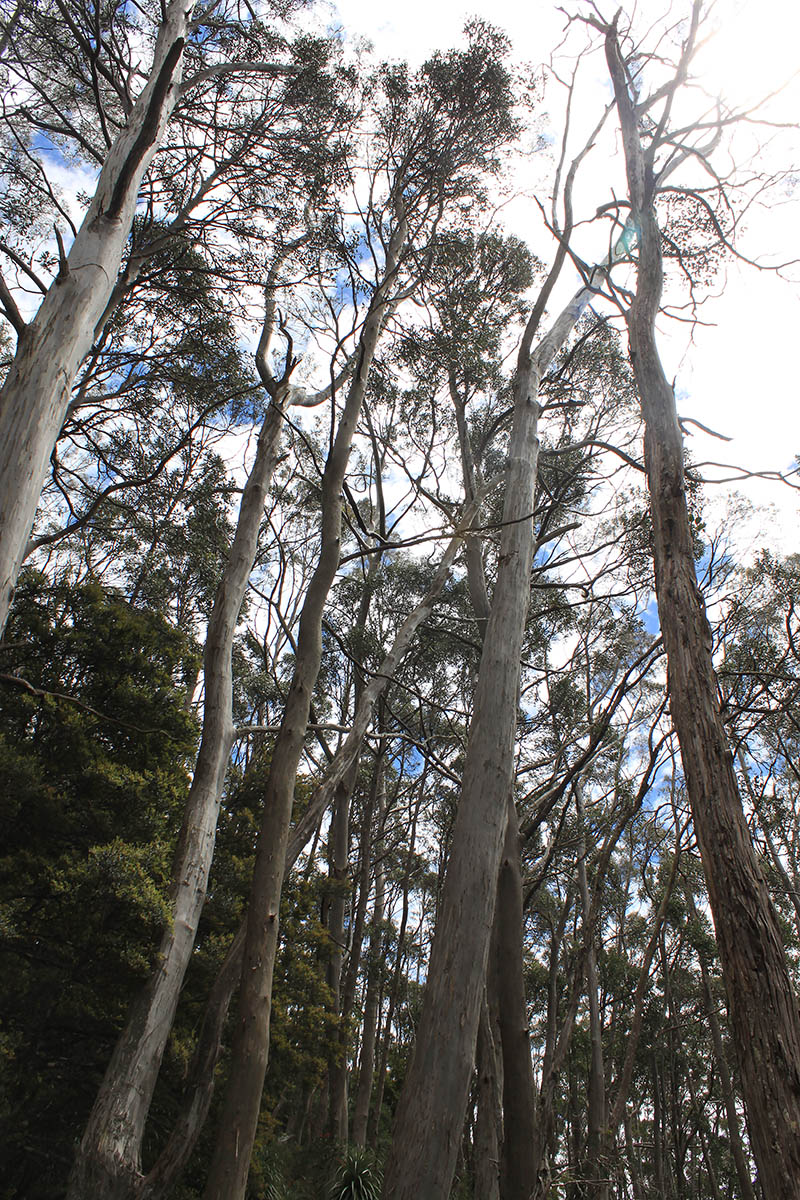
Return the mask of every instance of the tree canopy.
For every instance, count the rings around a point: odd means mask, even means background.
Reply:
[[[0,1196],[13,1200],[224,1200],[359,1196],[398,1200],[788,1200],[800,1198],[799,826],[797,557],[781,551],[748,497],[719,489],[718,432],[686,414],[683,378],[668,379],[676,326],[700,330],[730,271],[758,269],[746,225],[760,207],[790,202],[796,168],[790,134],[772,108],[709,97],[701,66],[714,15],[700,0],[645,14],[568,5],[562,42],[530,54],[482,16],[468,20],[458,41],[414,62],[382,57],[312,3],[120,4],[115,0],[44,0],[0,6],[0,315],[3,319],[0,412],[0,1076]],[[790,495],[796,473],[784,454],[765,473]],[[742,531],[762,520],[762,547],[753,554]]]

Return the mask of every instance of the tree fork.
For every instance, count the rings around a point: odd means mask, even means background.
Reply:
[[[178,97],[184,46],[194,0],[170,0],[159,31],[150,78],[135,105],[128,122],[112,146],[101,171],[95,196],[67,257],[32,321],[20,332],[16,353],[0,396],[0,637],[5,626],[13,591],[35,515],[47,464],[67,413],[73,380],[93,340],[114,286],[133,219],[139,187],[145,171],[157,149]]]
[[[268,1055],[273,971],[278,941],[280,903],[296,778],[322,653],[322,617],[327,597],[339,566],[343,483],[353,438],[366,393],[369,373],[396,280],[398,265],[409,232],[404,212],[388,244],[384,277],[375,291],[361,334],[358,361],[322,479],[322,541],[318,563],[307,590],[300,619],[295,667],[265,789],[263,821],[259,833],[248,910],[239,1003],[232,1049],[231,1073],[218,1129],[217,1140],[204,1195],[206,1200],[239,1200],[245,1193]]]

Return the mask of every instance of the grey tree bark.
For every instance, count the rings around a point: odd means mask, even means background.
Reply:
[[[502,1120],[502,1068],[499,1044],[499,1032],[491,1013],[492,1005],[487,992],[482,1001],[476,1049],[476,1113],[473,1140],[474,1178],[474,1194],[487,1200],[500,1200],[500,1183]]]
[[[395,283],[398,263],[407,235],[405,219],[399,219],[388,245],[383,279],[373,295],[359,341],[358,361],[322,479],[322,541],[319,560],[305,596],[298,634],[296,664],[272,758],[265,794],[263,820],[259,833],[248,912],[237,1022],[233,1041],[231,1069],[204,1200],[240,1200],[245,1191],[267,1061],[273,970],[278,938],[278,917],[296,776],[308,723],[312,692],[320,666],[322,647],[322,616],[328,593],[339,565],[343,482],[355,430],[366,392],[369,373]]]
[[[367,1127],[367,1143],[376,1149],[380,1128],[380,1121],[393,1022],[400,990],[401,977],[406,954],[406,935],[409,913],[409,898],[412,864],[416,846],[417,828],[424,790],[425,771],[424,769],[411,821],[406,863],[401,886],[402,898],[401,917],[398,929],[397,952],[390,986],[386,1017],[384,1023],[380,1057],[375,1083],[375,1091]]]
[[[363,814],[359,835],[360,860],[359,865],[358,896],[352,923],[352,940],[342,990],[342,1003],[344,1011],[351,1015],[355,1000],[372,875],[373,859],[373,840],[380,838],[381,830],[375,830],[376,807],[380,796],[385,804],[384,756],[386,752],[386,742],[381,739],[375,753],[369,794]],[[381,719],[379,707],[379,724]]]
[[[481,658],[459,803],[413,1059],[398,1106],[393,1141],[385,1171],[384,1200],[444,1200],[449,1193],[456,1163],[474,1059],[478,1021],[494,913],[498,873],[507,818],[506,805],[511,789],[522,639],[528,606],[534,543],[533,516],[538,452],[538,389],[542,375],[577,323],[593,293],[588,286],[581,289],[532,353],[532,344],[549,291],[546,286],[533,311],[521,343],[514,382],[514,416],[510,441],[498,575]]]
[[[123,252],[130,230],[141,180],[160,143],[179,94],[184,47],[194,0],[170,0],[159,29],[149,80],[135,104],[125,128],[117,136],[103,165],[93,199],[66,259],[33,320],[19,334],[16,353],[0,396],[0,636],[5,626],[12,595],[36,511],[47,464],[68,409],[71,387],[82,361],[89,350],[117,278]]]
[[[517,934],[521,950],[522,938],[521,907],[517,926],[512,891],[498,882],[498,895],[476,1046],[476,1114],[474,1136],[474,1167],[476,1195],[492,1200],[500,1200],[502,1187],[507,1187],[506,1157],[511,1153],[509,1140],[504,1136],[504,1101],[510,1101],[514,1109],[510,1122],[513,1133],[520,1133],[520,1123],[515,1120],[517,1092],[512,1086],[505,1092],[504,1073],[509,1031],[515,1020],[508,1021],[509,985],[507,966],[500,947],[501,931],[507,925],[507,936],[514,947]],[[465,551],[468,590],[477,625],[478,641],[483,645],[490,612],[490,606],[480,538],[474,535],[466,540]],[[479,494],[478,476],[466,416],[466,405],[459,391],[452,368],[448,376],[449,391],[454,408],[460,449],[465,496],[473,502]],[[506,831],[504,854],[519,862],[519,834],[513,797],[509,794],[509,826],[516,830],[516,840],[509,842],[509,827]],[[524,986],[520,1013],[525,1014]],[[505,863],[501,863],[500,876],[502,881]],[[505,1023],[500,1013],[504,1005],[506,1018]],[[510,901],[511,912],[503,911]],[[531,1073],[530,1103],[533,1098]]]
[[[210,994],[192,1062],[182,1112],[163,1152],[145,1180],[147,1197],[165,1196],[187,1162],[205,1119],[213,1092],[214,1071],[219,1055],[228,1008],[241,972],[246,922],[237,931]],[[416,632],[430,614],[436,599],[447,580],[464,536],[461,527],[468,527],[476,510],[474,504],[466,509],[459,528],[448,545],[427,593],[403,623],[379,670],[366,686],[353,719],[351,731],[329,765],[325,778],[312,796],[306,811],[290,834],[284,866],[284,882],[311,837],[321,817],[330,805],[335,789],[357,760],[366,730],[379,697],[397,669]],[[407,878],[400,937],[401,943],[408,914]],[[382,1052],[377,1091],[382,1091],[382,1080],[386,1062]],[[411,845],[412,855],[415,837],[417,806],[412,824]],[[390,1015],[397,990],[395,985],[390,995]]]
[[[332,1012],[345,1022],[341,999],[342,967],[344,958],[346,901],[345,890],[349,861],[350,831],[350,804],[356,769],[356,764],[340,784],[335,793],[329,836],[329,873],[335,888],[328,909],[328,932],[330,940],[330,954],[327,966],[327,979],[332,999]],[[329,1107],[329,1134],[336,1141],[346,1141],[348,1122],[347,1099],[347,1071],[345,1057],[346,1046],[340,1037],[340,1059],[331,1061],[329,1069],[328,1093]]]
[[[535,1172],[535,1090],[528,1030],[523,953],[524,926],[520,831],[513,794],[508,793],[507,822],[497,887],[497,899],[477,1045],[477,1112],[475,1136],[476,1190],[480,1196],[498,1193],[502,1200],[529,1200]],[[465,546],[468,587],[482,645],[491,611],[479,537],[470,537]],[[472,502],[479,496],[479,473],[474,459],[464,403],[451,370],[448,384],[456,416],[466,498]]]
[[[588,1088],[587,1139],[585,1154],[586,1176],[586,1193],[589,1200],[607,1200],[609,1193],[608,1167],[604,1153],[607,1149],[605,1076],[596,953],[586,866],[586,834],[582,787],[582,782],[578,779],[575,786],[575,797],[580,833],[578,868],[578,883],[582,906],[586,989],[589,1007],[591,1056]]]
[[[525,989],[523,951],[524,929],[523,896],[519,829],[515,803],[509,793],[507,826],[498,882],[497,908],[495,916],[493,951],[498,1014],[502,1053],[503,1134],[501,1164],[501,1200],[528,1200],[534,1185],[536,1167],[535,1156],[536,1105]]]
[[[231,554],[217,593],[204,651],[205,701],[201,743],[175,856],[171,901],[172,919],[163,936],[153,973],[135,1003],[110,1061],[80,1145],[71,1177],[69,1196],[77,1200],[95,1190],[105,1195],[134,1193],[143,1182],[140,1174],[142,1138],[149,1108],[193,945],[205,896],[213,853],[221,792],[234,735],[231,713],[232,682],[231,653],[238,614],[252,567],[268,483],[275,465],[282,415],[279,408],[271,404],[260,433],[256,459],[245,488]]]
[[[663,283],[661,236],[655,213],[657,137],[645,149],[615,23],[602,29],[623,137],[630,202],[639,240],[637,287],[627,318],[631,355],[645,422],[645,458],[651,501],[656,583],[660,621],[667,652],[670,702],[714,919],[733,1032],[738,1054],[752,1145],[764,1191],[773,1200],[798,1200],[800,1191],[800,1016],[787,966],[780,927],[749,835],[718,701],[717,683],[711,656],[712,639],[694,569],[694,555],[686,500],[682,440],[673,392],[660,361],[654,332]],[[700,16],[698,2],[693,7],[693,31]]]
[[[170,924],[164,932],[151,976],[134,1003],[110,1061],[76,1155],[68,1196],[77,1200],[92,1189],[105,1189],[105,1194],[132,1195],[152,1191],[153,1183],[141,1175],[141,1149],[146,1121],[204,903],[213,854],[222,788],[235,734],[232,718],[232,649],[239,614],[254,563],[265,502],[279,454],[279,444],[293,363],[288,355],[282,379],[274,379],[262,355],[257,364],[270,399],[257,442],[255,458],[243,491],[235,533],[209,619],[204,650],[204,699],[202,736],[173,863]],[[268,342],[274,319],[275,293],[279,268],[295,242],[275,258],[266,283],[266,308],[262,341]]]
[[[370,1099],[373,1085],[382,973],[381,950],[383,942],[383,917],[386,887],[383,866],[378,855],[375,880],[375,895],[368,953],[367,983],[364,1005],[363,1032],[359,1060],[358,1078],[353,1117],[353,1141],[357,1147],[366,1145],[366,1138]],[[381,828],[386,804],[384,776],[381,761],[375,766],[378,775],[377,824]]]
[[[355,920],[351,918],[351,929],[360,936],[351,945],[347,976],[342,978],[345,944],[345,924],[346,900],[344,888],[349,860],[349,827],[350,809],[358,768],[356,758],[335,793],[330,832],[332,855],[333,876],[338,886],[330,905],[328,926],[333,948],[328,968],[329,983],[339,1023],[339,1051],[329,1068],[329,1121],[330,1135],[335,1141],[348,1142],[348,1053],[350,1038],[350,1016],[355,993],[361,939]],[[363,634],[376,584],[381,557],[375,554],[370,563],[355,618],[354,627],[357,639]],[[360,664],[355,663],[354,708],[358,711],[366,682]],[[369,844],[362,846],[362,856],[367,867],[366,890],[369,890]],[[380,754],[375,765],[374,786],[379,786],[382,777]],[[386,538],[385,521],[381,521],[381,537]],[[370,814],[376,801],[373,790],[370,802]],[[361,901],[366,901],[362,885]],[[376,470],[380,469],[376,454]]]

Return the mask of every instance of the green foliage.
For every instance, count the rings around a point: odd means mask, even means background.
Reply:
[[[290,1200],[290,1193],[287,1181],[287,1162],[286,1147],[274,1142],[260,1143],[253,1155],[248,1192],[262,1200]]]
[[[0,1075],[5,1108],[0,1112],[3,1170],[11,1194],[32,1198],[58,1195],[78,1136],[131,997],[145,978],[167,916],[171,858],[187,788],[186,763],[195,746],[196,726],[186,711],[183,680],[195,650],[158,616],[142,614],[96,584],[48,586],[42,577],[28,573],[20,583],[2,655],[0,695],[0,820],[6,833],[0,861],[0,1007],[3,1017]]]
[[[519,127],[514,114],[515,97],[512,76],[505,62],[511,46],[503,33],[478,19],[470,21],[465,28],[467,48],[437,53],[412,77],[405,64],[384,65],[380,74],[383,93],[380,130],[395,161],[402,161],[404,198],[412,205],[429,203],[431,198],[480,202],[484,197],[485,175],[500,171],[499,150],[513,138]]]

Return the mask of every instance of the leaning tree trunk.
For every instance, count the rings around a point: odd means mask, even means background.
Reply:
[[[184,47],[194,0],[172,0],[166,8],[157,39],[149,81],[139,97],[127,123],[114,142],[101,170],[94,198],[70,250],[33,320],[20,331],[16,353],[0,396],[0,636],[5,626],[11,599],[32,525],[48,462],[68,409],[72,384],[83,359],[90,348],[115,283],[133,219],[137,197],[143,175],[157,149],[178,97]]]
[[[655,182],[652,163],[646,157],[614,25],[606,30],[606,54],[621,122],[632,213],[639,230],[638,286],[627,317],[631,355],[645,423],[645,462],[651,499],[656,585],[661,628],[667,652],[670,703],[713,914],[754,1154],[765,1193],[772,1200],[800,1199],[800,1018],[785,958],[782,933],[749,835],[718,701],[717,683],[711,657],[712,639],[696,577],[685,490],[682,441],[673,392],[663,370],[656,345],[655,320],[659,309],[663,277],[660,235],[654,209]]]
[[[355,431],[366,392],[367,383],[406,234],[406,221],[400,220],[388,247],[384,278],[375,293],[361,335],[357,365],[322,479],[322,539],[319,560],[307,591],[300,620],[295,669],[289,689],[282,724],[275,743],[264,799],[264,815],[258,839],[249,903],[237,1022],[234,1035],[230,1074],[204,1200],[240,1200],[244,1196],[258,1117],[268,1053],[273,970],[278,940],[279,909],[296,778],[308,722],[312,693],[321,663],[323,610],[339,565],[342,509],[342,487]]]
[[[205,698],[201,741],[174,860],[170,923],[164,933],[151,977],[133,1004],[126,1025],[115,1048],[78,1149],[68,1191],[69,1200],[80,1200],[88,1195],[135,1196],[145,1182],[140,1172],[142,1139],[152,1097],[202,911],[213,854],[221,793],[234,735],[232,720],[232,648],[238,617],[256,553],[265,500],[277,459],[283,416],[281,404],[271,403],[259,434],[255,459],[243,492],[236,531],[209,622],[204,655]]]
[[[514,416],[510,442],[498,573],[477,682],[461,792],[413,1058],[399,1102],[392,1145],[385,1171],[384,1200],[445,1200],[449,1193],[456,1165],[475,1054],[476,1037],[494,913],[499,868],[507,819],[506,802],[511,791],[522,642],[529,601],[534,542],[533,515],[538,453],[539,383],[552,358],[569,336],[593,294],[590,287],[582,288],[534,352],[530,349],[543,306],[538,302],[522,340],[514,383]]]

